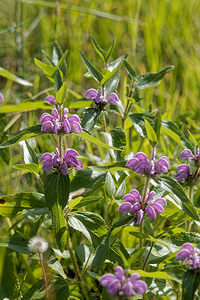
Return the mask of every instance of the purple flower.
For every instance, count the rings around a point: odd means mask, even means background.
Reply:
[[[47,172],[54,170],[61,172],[63,175],[67,175],[69,166],[70,167],[74,167],[76,170],[80,170],[83,169],[83,164],[79,159],[78,161],[77,156],[79,156],[78,152],[73,149],[67,149],[65,150],[63,159],[61,159],[60,154],[58,149],[56,148],[55,153],[56,151],[55,155],[53,155],[50,153],[44,153],[41,158],[41,162],[43,162],[43,165],[42,169]]]
[[[145,215],[152,220],[156,220],[156,214],[160,214],[160,213],[164,212],[164,206],[167,205],[166,200],[162,198],[154,199],[155,193],[154,191],[151,191],[147,196],[143,204],[142,204],[140,195],[138,191],[134,189],[127,194],[122,199],[126,201],[120,205],[118,211],[123,214],[125,214],[136,215],[138,224],[141,224]]]
[[[155,162],[154,158],[147,159],[147,158],[146,154],[142,152],[139,152],[135,154],[133,158],[127,161],[126,166],[127,167],[132,170],[134,170],[137,174],[152,175],[156,174],[167,173],[170,168],[169,162],[167,157],[165,156],[160,157],[156,163]]]
[[[127,296],[127,297],[136,295],[136,293],[139,294],[144,294],[147,290],[148,288],[145,282],[141,280],[137,280],[141,277],[138,273],[133,273],[128,279],[128,274],[122,269],[123,268],[119,266],[115,268],[115,273],[113,274],[109,273],[105,274],[100,278],[100,282],[102,286],[107,287],[107,291],[109,295]]]
[[[0,103],[4,102],[4,97],[2,93],[0,91]]]
[[[177,257],[180,261],[185,261],[186,266],[190,268],[196,269],[200,269],[200,250],[196,248],[190,243],[186,243],[182,245],[182,247],[183,249],[178,252]]]
[[[178,181],[182,181],[183,179],[187,179],[191,174],[190,175],[190,170],[189,166],[185,164],[182,164],[180,165],[175,169],[179,170],[175,176],[175,179]]]
[[[119,104],[118,103],[119,99],[116,93],[110,93],[107,98],[108,99],[105,99],[100,90],[99,93],[96,89],[90,88],[92,89],[87,90],[85,94],[86,99],[90,99],[94,100],[95,103],[100,104],[98,103],[107,104],[108,102],[113,105]]]
[[[46,101],[51,104],[56,104],[57,103],[55,97],[53,95],[49,95],[45,98],[45,102]]]
[[[195,157],[190,149],[185,149],[181,152],[180,157],[182,160],[189,160],[189,158],[194,159]]]
[[[68,109],[64,108],[62,115],[60,116],[57,109],[55,107],[52,111],[52,115],[51,115],[47,113],[43,113],[40,119],[40,121],[42,124],[41,131],[46,132],[53,132],[56,134],[58,134],[63,131],[67,134],[71,132],[76,133],[80,133],[82,132],[82,128],[81,126],[79,117],[76,115],[71,115],[67,118]]]

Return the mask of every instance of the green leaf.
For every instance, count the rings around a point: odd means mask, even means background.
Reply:
[[[4,247],[14,251],[19,252],[26,254],[30,254],[30,251],[27,245],[28,245],[28,240],[26,240],[22,237],[16,236],[8,236],[6,237],[0,237],[0,247]]]
[[[54,74],[56,69],[57,68],[51,65],[47,64],[46,64],[35,58],[34,61],[37,66],[44,72],[44,74],[50,77],[52,77]]]
[[[85,98],[81,99],[77,99],[72,101],[68,106],[68,108],[77,108],[75,109],[80,108],[84,108],[89,106],[93,103],[92,102],[91,100],[85,100]]]
[[[62,74],[59,68],[57,69],[56,70],[54,77],[54,86],[55,94],[57,94],[60,89],[61,88],[63,83],[62,78]]]
[[[154,130],[155,116],[153,114],[149,113],[136,113],[134,114],[129,115],[130,120],[133,122],[135,129],[142,137],[147,137],[147,135],[145,123],[145,118],[153,128]]]
[[[106,99],[110,93],[115,92],[116,92],[117,89],[119,84],[120,78],[120,69],[111,77],[110,78],[105,84],[104,89],[104,95]]]
[[[37,176],[40,170],[39,166],[37,164],[31,163],[33,164],[17,164],[12,166],[13,168],[18,169],[27,170],[25,171],[30,172],[36,175]]]
[[[17,76],[5,69],[1,67],[0,68],[0,76],[6,78],[19,84],[25,86],[32,86],[32,83],[29,82]]]
[[[33,148],[31,147],[27,141],[25,141],[26,146],[29,153],[31,159],[29,159],[29,161],[35,164],[38,164],[39,162],[37,155]]]
[[[91,35],[90,38],[90,39],[95,50],[100,57],[105,61],[105,52],[97,42]]]
[[[64,82],[61,87],[58,91],[56,95],[56,99],[57,103],[62,104],[63,104],[66,97],[67,90],[67,86],[66,82]]]
[[[114,147],[119,149],[123,150],[126,145],[126,135],[124,130],[120,128],[114,128],[116,129],[112,129],[110,132],[112,139],[112,143]],[[123,156],[122,152],[117,152],[116,157],[117,160],[120,161],[124,159],[124,154]]]
[[[181,206],[184,211],[187,215],[191,217],[195,220],[200,220],[199,217],[198,213],[196,209],[185,193],[185,192],[179,183],[178,183],[173,179],[170,177],[166,176],[162,176],[155,180],[155,181],[159,183],[159,184],[164,190],[169,192],[172,193],[172,197],[176,200],[179,206]]]
[[[137,76],[135,84],[134,83],[135,88],[139,89],[143,89],[159,85],[161,80],[164,76],[167,73],[174,69],[174,66],[169,66],[162,69],[162,70],[157,73],[145,73],[147,74]]]
[[[66,279],[66,275],[61,264],[60,263],[57,257],[56,256],[55,252],[50,248],[50,249],[43,254],[43,258],[46,264],[53,270],[58,274],[62,276],[65,280]]]
[[[90,63],[82,51],[80,49],[80,52],[81,58],[84,64],[94,79],[99,83],[100,83],[103,78],[99,70],[94,66]]]
[[[180,137],[180,139],[183,145],[187,148],[188,148],[193,151],[194,146],[193,145],[190,141],[187,140],[187,139],[178,127],[176,123],[172,121],[168,120],[162,120],[162,126],[166,128],[167,129],[168,129],[173,132],[179,137]]]
[[[94,108],[90,107],[91,108],[86,108],[84,111],[83,117],[82,120],[82,128],[86,130],[87,132],[91,132],[98,120],[101,113],[102,112],[98,111]]]
[[[120,151],[122,150],[115,147],[110,146],[104,143],[100,140],[89,134],[85,132],[81,132],[83,133],[79,133],[75,135],[78,136],[91,142],[104,148],[113,149],[119,151]]]
[[[135,273],[139,273],[141,276],[142,277],[157,278],[161,279],[174,280],[174,278],[165,272],[161,271],[152,272],[148,272],[140,270],[131,270],[130,272],[131,274],[137,272]]]
[[[125,167],[126,161],[121,161],[111,164],[103,166],[89,166],[89,170],[90,169],[98,171],[110,172],[115,171],[122,171],[127,170],[127,167]]]
[[[0,148],[4,148],[21,141],[29,138],[34,136],[43,134],[45,133],[41,132],[41,125],[37,125],[27,128],[24,129],[15,134],[14,137],[13,137],[1,145],[0,144]]]
[[[68,216],[68,223],[72,228],[81,232],[86,236],[86,238],[92,242],[94,247],[96,248],[99,242],[99,238],[106,234],[107,231],[106,224],[103,218],[98,214],[91,212],[83,212],[77,211],[79,212],[70,213],[72,214]]]
[[[75,198],[69,201],[69,205],[68,205],[70,210],[74,209],[78,209],[82,207],[84,207],[88,205],[90,205],[99,201],[103,199],[103,197],[99,196],[95,196],[81,197],[82,196]]]
[[[68,53],[68,50],[67,50],[63,53],[62,54],[62,50],[60,46],[57,42],[55,42],[53,43],[52,54],[52,60],[55,65],[56,65],[57,69],[60,68],[60,69],[65,77],[67,70],[67,66],[65,60],[66,57]]]
[[[192,134],[189,130],[188,128],[188,132],[195,146],[197,147],[199,143],[197,141],[194,136],[193,134],[192,136]]]
[[[46,176],[44,184],[44,189],[46,201],[50,210],[51,210],[52,218],[52,225],[57,244],[61,252],[63,252],[65,248],[67,233],[66,221],[64,217],[64,213],[63,209],[67,204],[69,196],[70,188],[70,182],[69,177],[68,175],[64,176],[63,174],[57,173],[53,173]]]
[[[157,136],[153,128],[147,120],[145,118],[144,123],[145,121],[145,126],[147,134],[147,136],[151,144],[154,146],[157,144],[158,140],[157,141]]]
[[[120,69],[124,61],[124,59],[122,59],[115,69],[113,71],[105,70],[106,71],[104,76],[103,74],[103,79],[101,80],[101,84],[102,86],[105,85],[106,81],[107,83],[109,79],[114,78],[114,76]]]
[[[6,195],[0,197],[0,215],[5,216],[11,217],[24,210],[28,210],[34,208],[40,208],[47,207],[46,202],[44,198],[44,195],[39,193],[18,193],[16,194]]]
[[[110,198],[112,198],[114,196],[116,188],[111,174],[108,172],[107,171],[105,183],[105,187],[106,195]]]
[[[1,107],[0,108],[0,113],[20,112],[31,111],[42,109],[46,109],[48,110],[52,109],[52,106],[48,105],[49,104],[42,102],[44,101],[33,101],[35,102],[29,101],[25,101],[27,102],[22,102],[16,105],[4,105]]]
[[[182,300],[193,300],[195,292],[199,285],[200,281],[200,272],[196,270],[189,270],[185,272],[183,276],[182,289]]]
[[[124,64],[128,73],[129,78],[132,80],[136,77],[136,73],[127,61],[125,59]]]
[[[105,61],[107,64],[107,62],[112,54],[115,44],[115,39],[113,39],[113,40],[107,51],[105,55]]]

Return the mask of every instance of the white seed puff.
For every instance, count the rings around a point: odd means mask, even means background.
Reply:
[[[29,248],[31,252],[37,253],[41,253],[41,254],[45,252],[46,252],[47,248],[48,250],[48,245],[47,241],[43,238],[39,237],[36,236],[36,237],[31,238],[28,243],[28,248]]]

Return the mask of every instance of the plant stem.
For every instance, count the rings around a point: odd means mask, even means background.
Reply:
[[[85,273],[90,259],[93,251],[93,247],[92,245],[90,252],[90,253],[84,267],[82,271],[81,275],[82,279]]]
[[[141,237],[139,240],[139,249],[142,250],[143,246],[143,240]],[[139,261],[140,267],[142,269],[143,262],[142,257],[142,253],[141,253]],[[141,235],[143,231],[143,224],[142,222],[139,226],[139,229]]]
[[[46,274],[44,266],[42,256],[40,252],[39,254],[39,258],[43,274],[43,278],[45,283],[46,297],[47,300],[49,300],[48,291],[48,287]]]
[[[142,204],[142,208],[143,208],[145,203],[146,197],[148,190],[150,179],[150,177],[146,176],[145,185],[142,199],[142,203],[140,204]]]
[[[143,268],[142,269],[144,270],[150,255],[154,245],[154,243],[153,241],[149,251],[145,261],[143,265]]]
[[[67,235],[67,246],[69,250],[70,256],[72,260],[72,264],[73,264],[76,277],[77,281],[79,281],[80,283],[81,279],[81,278],[78,266],[75,255],[74,254],[72,248],[71,241],[69,236],[69,232]]]
[[[103,131],[106,132],[106,121],[104,113],[102,113],[102,119]]]
[[[188,195],[189,199],[193,204],[193,187],[190,186],[188,190]],[[188,232],[190,231],[190,228],[192,224],[191,223],[192,221],[191,220],[187,220],[186,223],[185,229],[187,233]]]

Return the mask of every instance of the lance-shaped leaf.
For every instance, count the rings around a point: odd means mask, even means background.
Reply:
[[[157,144],[158,140],[157,141],[157,136],[153,128],[149,122],[145,119],[145,121],[144,119],[147,135],[147,136],[149,140],[153,147],[154,146]]]
[[[44,74],[50,77],[52,77],[55,72],[56,68],[57,67],[47,64],[46,64],[35,58],[34,61],[37,66],[44,72]]]
[[[32,86],[32,83],[29,82],[17,76],[5,69],[1,67],[0,68],[0,76],[1,76],[17,83],[24,86]]]
[[[64,251],[66,242],[67,234],[67,230],[66,221],[64,217],[64,208],[67,204],[69,196],[70,188],[70,182],[69,177],[68,175],[64,176],[63,174],[57,173],[53,173],[46,176],[44,184],[44,189],[47,206],[48,206],[51,212],[52,216],[52,225],[57,244],[62,253]]]
[[[28,210],[34,208],[43,208],[47,207],[47,205],[43,194],[37,193],[19,193],[15,194],[7,195],[0,197],[0,215],[5,216],[11,217],[24,210]]]
[[[136,77],[136,81],[134,85],[136,89],[143,89],[159,85],[161,80],[164,76],[167,73],[174,69],[174,66],[170,66],[166,67],[159,72],[157,73],[152,73],[152,72],[144,74],[145,75],[140,75]]]
[[[198,213],[192,202],[190,201],[181,185],[175,181],[175,180],[170,177],[166,176],[162,176],[155,180],[164,190],[165,190],[172,193],[172,197],[176,200],[178,205],[181,206],[185,213],[189,216],[195,220],[200,220],[199,217]]]
[[[135,129],[142,137],[147,137],[147,135],[145,123],[145,118],[153,128],[155,131],[154,127],[155,121],[155,115],[154,115],[151,113],[136,113],[134,114],[129,115],[130,120],[133,122]]]
[[[105,50],[103,50],[96,40],[95,41],[94,37],[90,36],[90,39],[95,50],[100,57],[105,61]]]
[[[89,61],[81,50],[80,51],[81,58],[84,64],[88,70],[89,72],[95,80],[99,83],[100,83],[103,78],[103,77],[98,69],[90,62]]]
[[[193,300],[195,292],[199,285],[200,281],[200,272],[196,270],[189,270],[185,272],[183,276],[182,289],[182,300]]]
[[[48,105],[50,104],[45,103],[42,101],[33,101],[35,102],[29,101],[25,101],[15,105],[4,105],[1,107],[0,108],[0,113],[6,113],[19,112],[32,111],[42,109],[48,110],[52,109],[52,106]]]
[[[91,132],[98,120],[100,115],[101,115],[101,112],[95,109],[96,108],[89,107],[84,110],[84,112],[82,120],[82,128],[86,130],[87,132]]]
[[[58,91],[56,95],[56,102],[60,104],[63,104],[66,96],[67,90],[67,86],[66,82],[64,82],[61,87]]]

